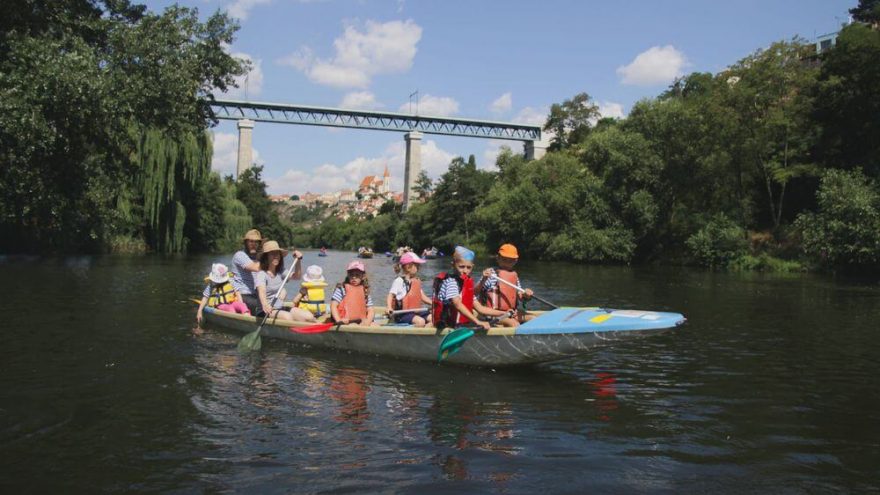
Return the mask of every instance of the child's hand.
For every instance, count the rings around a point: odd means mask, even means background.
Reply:
[[[496,274],[493,268],[487,268],[482,272],[482,276],[487,279]]]
[[[490,330],[491,326],[488,321],[479,321],[477,324],[485,330],[488,331]]]
[[[203,318],[203,312],[200,308],[197,312],[197,323],[200,324]]]
[[[531,299],[533,296],[533,291],[530,289],[524,289],[523,294],[523,298],[526,299]]]

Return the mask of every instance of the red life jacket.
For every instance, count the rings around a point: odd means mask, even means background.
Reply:
[[[349,320],[366,319],[367,313],[367,298],[364,286],[360,285],[355,286],[348,284],[344,284],[345,295],[337,307],[341,318],[348,318]]]
[[[438,329],[455,326],[459,324],[471,322],[468,318],[460,314],[451,301],[442,301],[439,297],[440,288],[444,280],[448,278],[453,278],[459,287],[460,297],[464,305],[469,311],[473,311],[474,288],[472,279],[465,275],[442,272],[435,277],[433,284],[432,303],[432,314],[435,325]]]
[[[407,292],[401,300],[394,299],[395,310],[406,309],[415,309],[421,307],[422,303],[421,297],[422,291],[420,279],[415,278],[411,279],[408,284],[405,278],[402,277]]]
[[[516,289],[500,282],[496,282],[494,289],[484,291],[480,300],[494,309],[506,311],[516,308],[519,295]],[[497,277],[513,285],[518,286],[519,282],[518,275],[515,271],[504,270],[497,267],[495,270]]]

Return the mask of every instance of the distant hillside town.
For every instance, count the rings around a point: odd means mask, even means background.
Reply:
[[[361,181],[357,190],[345,189],[339,191],[320,194],[308,192],[298,195],[283,194],[269,196],[270,200],[276,203],[282,203],[295,207],[303,207],[313,209],[322,206],[334,209],[334,216],[344,220],[354,216],[376,216],[383,204],[390,200],[397,204],[402,204],[404,195],[391,190],[391,179],[387,164],[382,177],[372,175],[364,177]]]

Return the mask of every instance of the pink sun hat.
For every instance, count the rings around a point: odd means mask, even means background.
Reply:
[[[364,272],[366,271],[363,263],[357,260],[354,260],[347,265],[346,271],[357,270]]]
[[[422,264],[426,262],[425,260],[419,257],[413,252],[407,252],[400,257],[399,263],[402,265],[413,263]]]

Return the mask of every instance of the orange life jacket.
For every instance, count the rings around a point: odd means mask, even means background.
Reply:
[[[344,284],[345,295],[337,307],[341,318],[348,318],[349,320],[366,319],[367,313],[367,296],[363,285],[354,286],[349,284]]]
[[[414,309],[422,307],[422,301],[421,297],[422,293],[421,283],[419,279],[415,278],[411,279],[408,284],[405,278],[401,277],[403,279],[405,287],[408,289],[402,300],[394,300],[396,310],[405,309]]]
[[[497,281],[493,289],[485,291],[482,300],[492,308],[503,311],[507,311],[516,308],[519,295],[517,289]],[[518,274],[514,271],[504,270],[496,267],[496,275],[501,279],[518,287],[519,283]]]

